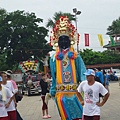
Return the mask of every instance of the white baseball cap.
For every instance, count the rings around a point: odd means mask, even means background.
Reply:
[[[87,70],[84,74],[87,76],[91,75],[95,76],[95,71],[92,69],[87,69]]]
[[[4,73],[10,76],[12,75],[10,74],[14,73],[10,70],[6,70],[8,71],[4,71]]]

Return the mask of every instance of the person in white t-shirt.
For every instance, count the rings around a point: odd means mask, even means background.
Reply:
[[[15,101],[15,96],[13,101],[12,99],[12,101],[8,108],[7,108],[9,120],[16,120],[16,105],[17,103]],[[5,72],[1,72],[2,80],[3,78],[2,85],[7,88],[14,94],[14,92],[15,92],[12,84],[11,81],[7,81],[7,76]],[[7,101],[9,101],[9,99],[11,98],[7,97]]]
[[[84,81],[80,83],[80,84],[77,89],[77,91],[79,95],[80,99],[82,98],[80,94],[82,92],[84,92],[84,98],[83,102],[81,99],[83,106],[83,114],[84,120],[100,120],[100,107],[103,106],[108,99],[109,95],[108,90],[100,83],[96,81],[95,81],[94,77],[95,75],[95,71],[93,69],[89,69],[85,72],[87,73],[83,73],[86,75],[87,80]],[[99,100],[99,93],[101,93],[104,97],[104,98],[100,103]]]
[[[15,96],[17,96],[18,93],[18,88],[16,82],[10,78],[12,78],[12,73],[13,73],[11,70],[7,70],[5,73],[7,74],[7,81],[11,81],[12,84],[14,89],[14,94],[15,94]],[[17,116],[17,120],[24,120],[22,118],[16,107],[16,116]],[[17,100],[15,100],[15,103],[18,103],[18,101]],[[16,97],[15,97],[16,98]]]
[[[11,70],[7,70],[5,73],[7,74],[7,81],[11,81],[12,84],[14,89],[14,93],[15,95],[18,91],[18,88],[16,83],[13,79],[12,81],[12,71]]]
[[[13,95],[12,92],[8,91],[10,90],[6,88],[7,87],[2,86],[2,78],[0,75],[0,120],[9,120],[7,110],[6,108],[8,108],[13,98],[12,99]],[[6,101],[7,99],[8,96],[10,98],[9,101]]]

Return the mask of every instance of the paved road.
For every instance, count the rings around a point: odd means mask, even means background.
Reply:
[[[106,104],[102,107],[101,108],[101,120],[120,120],[120,87],[118,82],[110,82],[110,87],[109,85],[110,91],[110,96]],[[24,95],[24,97],[22,101],[18,103],[18,110],[23,118],[23,120],[42,120],[42,119],[41,115],[42,117],[41,108],[42,102],[40,98],[40,96],[31,96],[29,97]],[[51,120],[60,120],[56,106],[53,100],[50,100],[49,103],[49,114],[53,117],[51,118],[49,119]]]

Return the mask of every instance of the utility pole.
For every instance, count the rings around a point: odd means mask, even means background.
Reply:
[[[73,11],[75,19],[76,31],[77,36],[78,35],[77,24],[77,15],[80,15],[81,13],[81,11],[78,11],[77,8],[74,8]],[[79,42],[77,40],[77,52],[79,52]]]

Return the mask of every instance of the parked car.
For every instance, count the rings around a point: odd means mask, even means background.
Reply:
[[[119,73],[114,74],[118,77],[118,80],[120,80],[120,73]]]

